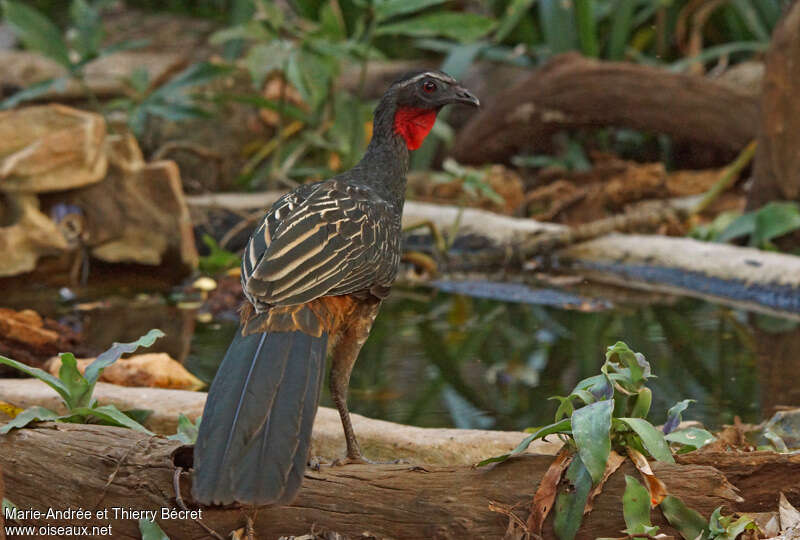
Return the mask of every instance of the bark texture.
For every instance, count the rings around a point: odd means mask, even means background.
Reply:
[[[320,471],[307,471],[299,498],[291,506],[259,509],[255,514],[256,538],[274,538],[288,534],[305,534],[313,527],[356,537],[366,532],[379,537],[408,538],[501,538],[509,518],[489,509],[490,501],[511,508],[525,521],[533,494],[553,456],[527,455],[493,467],[475,469],[468,466],[358,465],[335,467],[323,466]],[[95,510],[118,507],[149,510],[176,509],[178,504],[173,486],[176,465],[189,467],[191,454],[180,443],[124,429],[95,426],[45,423],[33,429],[18,430],[0,438],[0,466],[4,469],[9,498],[21,508],[53,509],[80,508]],[[705,464],[675,465],[655,463],[653,468],[672,493],[682,498],[687,504],[708,516],[718,505],[736,505],[748,510],[748,499],[742,500],[720,472]],[[624,527],[621,503],[625,474],[637,474],[629,463],[611,477],[580,530],[578,539],[614,535]],[[248,510],[236,507],[203,509],[202,523],[224,536],[244,526]],[[115,519],[111,511],[108,519],[57,522],[61,524],[112,526],[114,538],[141,538],[135,519]],[[159,519],[159,524],[170,538],[208,538],[208,532],[192,519]],[[180,489],[187,507],[194,508],[190,495],[190,474],[180,474]],[[669,530],[658,512],[653,513],[654,522]],[[778,489],[765,482],[762,490],[774,489],[776,498]],[[549,523],[544,536],[554,538]],[[754,474],[758,475],[758,463],[753,464]]]
[[[754,180],[748,196],[748,208],[757,208],[772,200],[800,200],[800,152],[797,147],[800,136],[800,101],[796,98],[800,92],[800,3],[795,3],[773,32],[771,45],[766,57],[766,66],[761,101],[761,115],[754,169]]]
[[[724,84],[703,77],[674,73],[651,67],[619,62],[603,62],[584,58],[574,52],[557,56],[542,68],[496,97],[493,104],[473,116],[457,137],[453,150],[454,157],[462,163],[482,163],[506,161],[518,151],[538,152],[549,149],[551,135],[561,129],[589,126],[622,126],[645,131],[665,133],[683,141],[736,152],[755,137],[758,118],[758,102],[753,96]]]

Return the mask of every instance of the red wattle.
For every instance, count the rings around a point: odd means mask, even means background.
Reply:
[[[409,150],[415,150],[419,148],[435,123],[437,111],[433,109],[410,107],[401,107],[396,110],[394,121],[394,131],[403,137]]]

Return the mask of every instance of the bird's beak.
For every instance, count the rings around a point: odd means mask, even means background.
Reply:
[[[453,101],[456,103],[467,105],[475,107],[479,107],[480,103],[479,99],[468,90],[460,86],[453,86],[454,96]]]

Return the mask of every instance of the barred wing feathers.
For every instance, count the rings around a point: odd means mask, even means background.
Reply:
[[[246,294],[256,306],[301,304],[326,295],[340,295],[391,284],[399,261],[399,246],[390,245],[391,239],[397,239],[400,225],[388,204],[367,188],[332,180],[314,186],[310,189],[293,192],[276,202],[250,240],[243,256],[243,282]]]

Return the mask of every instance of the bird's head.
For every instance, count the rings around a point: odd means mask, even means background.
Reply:
[[[376,112],[376,125],[382,113],[390,118],[384,119],[391,122],[391,131],[399,135],[404,139],[409,150],[416,150],[430,131],[441,108],[450,104],[462,104],[476,107],[480,105],[479,99],[444,72],[433,70],[426,70],[406,74],[394,82],[384,96]]]

